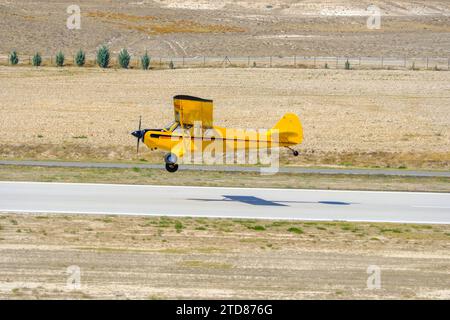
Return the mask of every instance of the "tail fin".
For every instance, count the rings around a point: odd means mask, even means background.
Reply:
[[[301,143],[303,139],[303,131],[302,126],[299,119],[297,115],[292,113],[286,113],[277,123],[272,129],[277,129],[279,136],[279,142],[282,144],[296,145]]]

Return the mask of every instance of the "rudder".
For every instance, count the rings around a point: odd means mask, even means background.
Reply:
[[[277,129],[279,134],[279,142],[285,144],[290,144],[294,145],[302,143],[303,138],[303,131],[301,123],[298,116],[292,113],[286,113],[276,124],[272,129]]]

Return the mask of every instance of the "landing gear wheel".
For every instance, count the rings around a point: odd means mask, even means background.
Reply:
[[[299,154],[300,153],[296,150],[293,150],[293,154],[294,156],[298,156]]]
[[[166,163],[165,167],[167,171],[173,173],[177,171],[178,169],[178,164],[174,164]]]
[[[164,157],[164,161],[168,164],[175,164],[177,161],[177,156],[175,154],[171,153],[167,153]]]

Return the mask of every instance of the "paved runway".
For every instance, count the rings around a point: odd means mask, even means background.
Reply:
[[[318,220],[334,220],[382,222],[427,223],[450,224],[450,194],[438,193],[347,191],[286,189],[216,188],[204,187],[158,186],[52,183],[20,182],[0,182],[0,212],[19,212],[28,213],[33,212],[142,215],[151,215],[246,218]]]

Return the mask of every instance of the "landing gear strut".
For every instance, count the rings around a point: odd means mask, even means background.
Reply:
[[[169,153],[164,156],[164,160],[166,164],[165,167],[167,171],[172,173],[177,171],[178,169],[178,164],[176,164],[177,160],[177,156],[176,155],[172,153]]]

